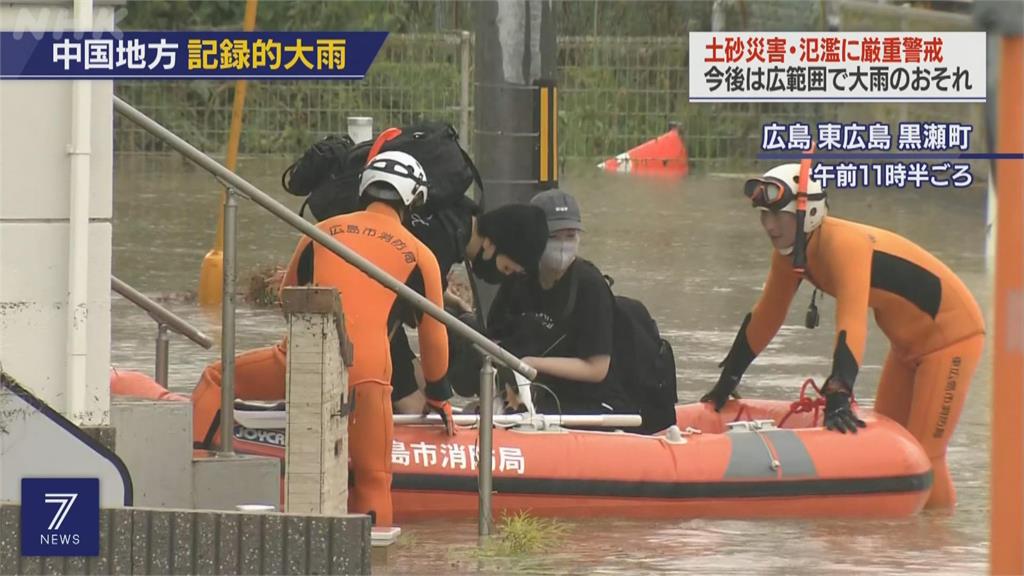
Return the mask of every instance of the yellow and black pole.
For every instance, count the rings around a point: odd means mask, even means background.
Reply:
[[[222,193],[214,247],[205,255],[201,268],[198,293],[198,302],[204,306],[215,306],[221,304],[223,281],[223,210],[227,192]],[[247,84],[247,80],[241,79],[236,81],[228,145],[226,156],[226,167],[233,172],[236,170]],[[246,0],[246,6],[243,25],[243,30],[249,32],[255,29],[258,0]]]
[[[555,81],[542,79],[535,82],[538,89],[535,116],[538,138],[536,169],[538,187],[541,191],[557,187],[559,174],[558,151],[558,127],[557,86]]]

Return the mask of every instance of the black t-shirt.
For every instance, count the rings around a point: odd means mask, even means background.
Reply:
[[[573,357],[583,359],[603,355],[613,356],[614,328],[614,297],[602,273],[589,261],[577,258],[559,281],[549,290],[542,289],[535,278],[521,277],[511,279],[502,284],[492,306],[488,320],[489,334],[518,356]],[[550,387],[558,397],[563,413],[629,411],[630,405],[619,385],[614,360],[604,381],[598,383],[574,381],[541,374],[537,380]],[[553,403],[543,405],[546,411],[555,407]],[[535,395],[543,398],[542,389],[536,389]]]

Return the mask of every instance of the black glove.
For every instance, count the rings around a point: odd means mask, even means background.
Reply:
[[[699,401],[713,403],[716,412],[720,410],[728,400],[729,396],[739,399],[740,395],[735,391],[740,381],[741,376],[730,374],[723,372],[714,388],[703,396]]]
[[[445,377],[441,381],[435,382],[428,382],[425,387],[426,404],[424,408],[424,414],[431,410],[439,413],[443,422],[445,427],[445,431],[448,436],[454,436],[456,432],[451,405],[449,401],[453,394],[452,387]]]
[[[825,406],[824,425],[827,429],[838,431],[844,434],[848,432],[856,434],[858,428],[865,428],[867,424],[855,414],[851,406],[851,394],[849,389],[846,385],[834,380],[829,380],[823,390],[826,401]]]
[[[701,402],[713,402],[716,411],[720,411],[730,396],[739,399],[740,395],[735,392],[744,372],[756,356],[749,346],[746,335],[746,330],[752,319],[752,313],[747,313],[726,357],[718,366],[724,369],[715,387],[701,398]]]

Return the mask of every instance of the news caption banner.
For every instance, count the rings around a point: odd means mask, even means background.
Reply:
[[[0,36],[0,79],[264,79],[363,79],[389,33],[376,31],[342,32],[244,32],[222,31],[156,32],[62,32],[32,33],[1,31]]]
[[[771,122],[762,126],[760,160],[786,160],[798,162],[810,156],[814,161],[810,176],[825,189],[854,189],[864,187],[889,188],[970,188],[975,182],[970,160],[1024,160],[1024,152],[1005,152],[991,153],[969,152],[974,125],[956,122],[901,122],[893,126],[878,122],[867,124],[856,122],[821,122],[812,127],[802,122],[783,123]],[[815,153],[807,154],[814,142]]]
[[[23,478],[21,482],[21,556],[99,556],[100,511],[99,478]]]
[[[694,102],[903,102],[984,102],[986,97],[986,38],[984,32],[905,32],[895,33],[865,32],[821,33],[785,32],[690,32],[689,37],[689,101]]]
[[[901,122],[894,128],[888,124],[876,122],[872,124],[823,122],[813,128],[806,123],[796,122],[783,124],[772,122],[762,127],[760,160],[798,160],[805,158],[813,139],[817,152],[811,156],[817,160],[843,160],[837,163],[815,162],[810,176],[825,189],[852,189],[871,186],[882,188],[920,188],[927,186],[938,188],[969,188],[974,182],[971,164],[963,160],[999,157],[1004,155],[968,153],[973,128],[972,124],[932,122]]]

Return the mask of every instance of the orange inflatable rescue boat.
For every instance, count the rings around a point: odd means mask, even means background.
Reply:
[[[719,414],[706,404],[677,405],[677,428],[653,437],[614,431],[571,430],[558,427],[534,430],[495,427],[493,434],[494,512],[528,510],[535,515],[558,516],[669,518],[717,517],[902,517],[920,512],[929,494],[932,478],[930,463],[917,441],[902,427],[880,414],[858,410],[868,426],[855,435],[843,434],[821,428],[822,402],[802,395],[799,401],[731,400]],[[396,424],[392,449],[394,511],[398,522],[419,518],[476,517],[478,504],[477,483],[478,430],[462,426],[455,437],[446,437],[440,425]],[[284,403],[263,404],[238,401],[236,405],[235,450],[284,459],[285,421]]]
[[[720,414],[702,403],[677,406],[677,428],[651,437],[615,431],[588,431],[557,428],[545,430],[493,429],[494,512],[528,510],[537,515],[687,518],[698,517],[899,517],[920,512],[932,486],[931,464],[916,440],[901,426],[881,415],[860,411],[868,426],[855,435],[838,433],[821,428],[822,405],[803,397],[797,403],[749,399],[730,401]],[[392,455],[395,520],[447,517],[476,517],[478,504],[477,481],[478,429],[462,427],[454,438],[445,436],[440,425],[395,424]],[[244,402],[236,406],[235,449],[241,452],[284,458],[284,411],[248,412]]]
[[[564,516],[705,517],[788,517],[847,516],[887,517],[912,515],[922,509],[931,487],[931,466],[917,442],[902,427],[881,416],[867,416],[868,427],[853,437],[811,426],[810,417],[790,418],[786,427],[750,425],[758,421],[777,422],[790,409],[787,402],[744,400],[732,403],[719,414],[703,403],[677,406],[678,427],[689,434],[652,436],[592,431],[524,432],[497,429],[494,433],[494,502],[496,510],[530,510],[535,514]],[[396,518],[476,516],[478,497],[475,465],[462,466],[461,451],[472,453],[477,441],[475,429],[448,440],[435,429],[403,427],[395,432],[393,493]],[[727,431],[727,422],[748,423]]]

